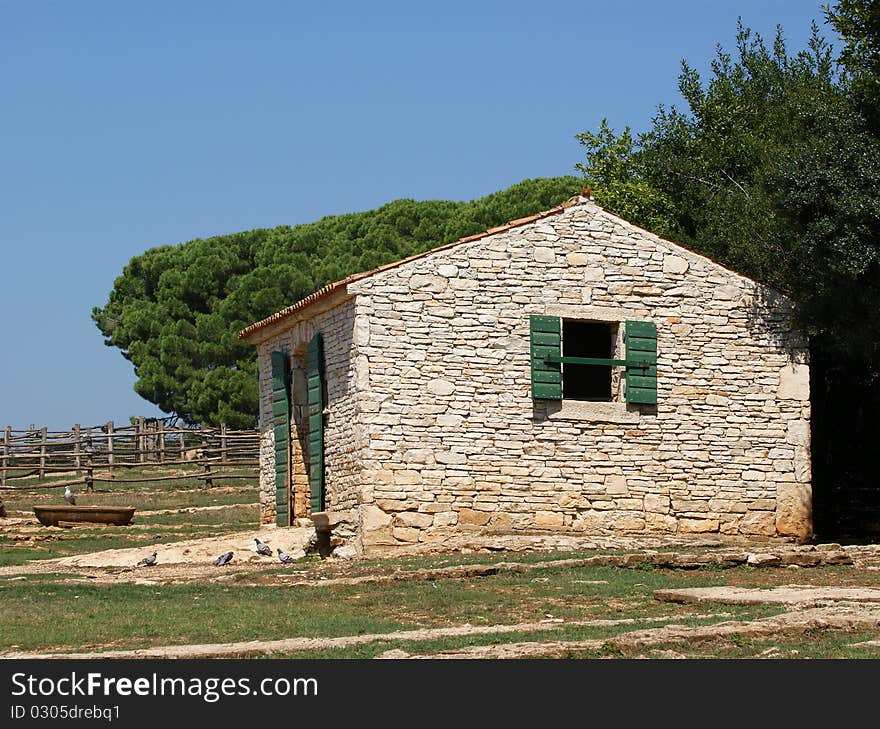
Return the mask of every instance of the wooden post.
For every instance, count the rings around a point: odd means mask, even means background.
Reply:
[[[41,440],[39,468],[38,478],[43,479],[45,475],[46,455],[47,429],[44,425],[40,430]]]
[[[137,417],[137,426],[135,442],[138,460],[136,461],[139,463],[143,463],[145,459],[144,446],[144,417]]]
[[[2,469],[0,469],[0,486],[6,487],[6,478],[8,465],[11,436],[11,426],[6,426],[4,433],[4,444],[2,458]]]
[[[158,420],[154,419],[144,419],[143,439],[144,461],[150,463],[156,463],[158,456],[158,436],[161,431]]]
[[[78,473],[81,467],[80,447],[81,427],[78,423],[73,426],[74,450],[74,470]]]
[[[108,473],[110,478],[112,478],[112,471],[114,462],[113,443],[114,438],[113,437],[114,424],[112,420],[107,422],[106,427],[107,436],[108,466]]]
[[[88,449],[86,456],[86,475],[85,477],[86,491],[90,493],[94,493],[93,468],[93,462],[91,449]]]
[[[220,427],[220,437],[221,459],[221,464],[226,464],[227,460],[227,442],[226,433],[227,427],[224,422]]]
[[[9,456],[9,447],[11,435],[11,426],[6,426],[4,430],[4,438],[2,458],[2,462],[0,462],[0,486],[6,487],[6,474]],[[2,496],[0,496],[0,517],[6,517],[6,512],[5,507],[2,500]]]
[[[204,470],[206,474],[210,474],[211,467],[207,449],[202,447]],[[213,481],[210,475],[206,475],[204,480],[205,480],[205,487],[213,487]]]
[[[164,464],[165,460],[165,433],[164,422],[159,423],[158,442],[158,457],[159,463]]]
[[[95,444],[92,437],[93,433],[93,426],[87,426],[85,434],[85,448],[89,459],[93,464],[95,460],[101,461],[96,452]]]
[[[183,422],[179,420],[178,425],[179,455],[179,460],[185,460],[185,431]]]

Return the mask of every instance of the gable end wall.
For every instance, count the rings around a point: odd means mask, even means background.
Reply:
[[[804,337],[791,329],[791,303],[777,293],[586,203],[547,219],[457,246],[348,285],[349,294],[355,294],[357,409],[363,438],[361,508],[363,546],[369,551],[434,540],[456,529],[570,530],[588,533],[708,533],[804,539],[810,535],[809,378]],[[658,331],[658,405],[655,411],[622,403],[556,405],[530,399],[529,314],[618,321],[629,319],[655,321]]]

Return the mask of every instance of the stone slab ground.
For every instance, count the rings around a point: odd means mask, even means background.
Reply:
[[[826,605],[836,603],[880,603],[880,588],[870,587],[847,588],[843,587],[822,587],[795,585],[789,585],[768,589],[755,589],[736,587],[719,587],[689,588],[677,590],[659,590],[654,592],[654,597],[660,601],[686,603],[718,603],[734,605],[780,605],[804,607]]]

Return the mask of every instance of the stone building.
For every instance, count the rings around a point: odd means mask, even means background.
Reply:
[[[463,531],[665,535],[692,533],[804,540],[811,536],[810,409],[806,338],[792,327],[792,303],[780,293],[612,215],[582,196],[556,208],[327,286],[239,333],[259,349],[262,521],[286,525],[306,517],[350,524],[350,550],[371,553],[445,538]]]

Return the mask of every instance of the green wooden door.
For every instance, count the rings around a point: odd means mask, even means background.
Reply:
[[[319,332],[309,342],[307,352],[308,416],[308,457],[310,492],[310,505],[312,513],[325,510],[324,459],[324,421],[325,393],[322,337]]]
[[[275,484],[276,526],[286,526],[290,525],[290,487],[289,467],[290,459],[290,370],[288,354],[281,352],[271,352],[272,378],[272,415],[275,449]]]

